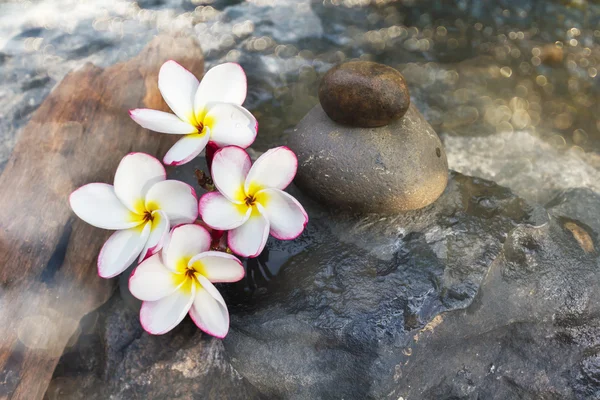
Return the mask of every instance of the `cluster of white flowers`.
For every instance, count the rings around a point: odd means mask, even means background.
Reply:
[[[98,274],[105,279],[117,276],[137,260],[139,264],[130,277],[129,288],[133,295],[143,301],[140,316],[141,325],[151,334],[163,334],[174,328],[188,313],[197,326],[208,334],[221,338],[228,334],[229,318],[226,304],[213,283],[236,282],[244,278],[245,272],[239,259],[226,252],[210,250],[213,239],[206,225],[216,233],[227,231],[227,246],[235,254],[245,257],[256,257],[263,251],[269,234],[280,240],[291,240],[300,235],[308,222],[308,216],[298,201],[283,190],[291,183],[297,171],[297,157],[286,147],[271,149],[258,158],[253,165],[245,149],[253,143],[259,126],[253,115],[242,106],[247,92],[246,76],[239,64],[225,63],[209,70],[200,83],[189,71],[173,61],[168,61],[160,68],[157,87],[174,114],[148,109],[130,110],[131,118],[145,128],[162,133],[184,135],[164,156],[163,163],[167,165],[182,165],[192,160],[208,146],[217,149],[212,158],[211,175],[217,190],[204,194],[198,202],[194,188],[182,182],[166,179],[166,172],[161,162],[146,153],[130,153],[122,159],[115,173],[114,184],[92,183],[75,190],[69,200],[73,211],[87,223],[100,228],[115,230],[101,249],[98,259]]]

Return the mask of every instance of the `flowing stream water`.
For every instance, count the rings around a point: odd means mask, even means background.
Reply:
[[[318,100],[316,95],[319,79],[332,65],[350,59],[374,60],[400,69],[408,80],[413,100],[438,132],[445,137],[483,137],[503,133],[505,143],[514,139],[513,132],[526,131],[542,140],[558,151],[574,150],[578,154],[600,151],[600,106],[597,101],[600,63],[600,4],[583,0],[564,1],[512,0],[481,2],[466,0],[393,1],[389,0],[141,0],[136,3],[123,0],[58,0],[20,1],[0,3],[0,153],[0,166],[4,165],[15,142],[16,134],[49,92],[69,71],[89,61],[103,67],[132,57],[158,32],[183,32],[197,37],[205,53],[208,67],[226,61],[237,61],[244,67],[249,77],[249,91],[246,105],[260,120],[260,132],[255,146],[259,151],[284,142],[289,131]]]
[[[48,94],[68,72],[90,62],[103,67],[134,57],[157,33],[168,32],[196,36],[203,49],[208,67],[227,61],[240,62],[249,77],[249,90],[245,105],[260,120],[260,132],[253,147],[260,151],[283,144],[297,122],[318,102],[317,91],[320,78],[332,65],[352,59],[371,60],[391,65],[403,73],[409,84],[412,100],[444,140],[451,169],[495,180],[526,198],[544,204],[564,188],[585,186],[600,191],[600,112],[598,76],[600,68],[600,5],[583,0],[571,1],[509,0],[482,2],[467,0],[392,1],[388,0],[142,0],[135,2],[120,0],[57,0],[21,1],[0,2],[0,170],[4,167],[17,138],[17,133]],[[259,258],[251,268],[267,280],[288,257],[282,256],[282,261],[267,265]]]

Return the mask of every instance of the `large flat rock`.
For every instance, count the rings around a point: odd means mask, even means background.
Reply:
[[[271,280],[270,292],[232,308],[232,331],[224,342],[228,357],[238,372],[269,397],[293,399],[335,398],[354,399],[480,399],[595,398],[599,397],[597,347],[600,342],[597,289],[599,277],[595,216],[600,210],[598,195],[563,192],[547,209],[530,205],[507,189],[488,181],[454,173],[443,196],[426,210],[392,217],[369,216],[358,218],[311,211],[314,242],[287,263],[280,275]]]
[[[429,324],[436,324],[443,312],[464,309],[470,305],[494,262],[502,253],[506,237],[518,226],[536,226],[548,222],[544,211],[529,205],[510,191],[491,182],[453,173],[445,193],[437,202],[422,210],[385,217],[374,215],[360,217],[327,213],[314,205],[308,208],[312,227],[306,234],[313,240],[304,250],[291,258],[279,275],[272,279],[267,294],[251,300],[235,297],[239,307],[232,301],[232,330],[223,343],[234,367],[267,396],[300,399],[329,398],[364,399],[397,398],[402,364],[410,350],[414,335]]]
[[[560,194],[546,208],[528,203],[508,189],[486,180],[451,173],[448,188],[439,200],[424,210],[390,216],[369,215],[360,217],[326,211],[293,188],[289,189],[305,205],[312,220],[301,237],[292,242],[269,240],[267,252],[246,263],[247,277],[238,284],[219,285],[231,312],[231,331],[223,342],[200,333],[189,319],[167,336],[146,335],[138,324],[136,305],[123,286],[108,305],[97,311],[99,321],[90,332],[82,323],[80,339],[64,355],[47,395],[80,399],[93,392],[98,398],[130,398],[136,394],[148,399],[176,398],[389,399],[579,399],[600,397],[597,348],[600,342],[596,287],[599,279],[597,233],[600,196],[586,189],[573,189]],[[174,171],[173,177],[193,183],[193,164]]]

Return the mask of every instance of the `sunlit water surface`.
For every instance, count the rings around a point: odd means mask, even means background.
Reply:
[[[479,2],[475,1],[293,0],[208,1],[196,0],[142,0],[136,3],[122,0],[45,0],[41,1],[8,1],[0,4],[0,128],[3,144],[0,148],[0,166],[5,163],[14,143],[16,133],[52,88],[71,70],[88,62],[103,66],[130,59],[158,32],[184,32],[198,37],[210,66],[229,60],[241,63],[249,75],[249,93],[246,105],[259,118],[261,130],[255,147],[260,150],[284,142],[289,130],[315,104],[319,79],[333,64],[356,58],[386,63],[402,71],[409,83],[413,100],[440,134],[455,136],[480,136],[524,130],[542,138],[558,150],[594,151],[600,148],[600,106],[597,101],[600,63],[600,6],[586,1],[513,1]]]

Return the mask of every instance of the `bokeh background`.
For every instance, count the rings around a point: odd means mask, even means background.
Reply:
[[[352,59],[379,61],[399,69],[409,82],[412,99],[436,130],[444,137],[484,137],[501,133],[503,139],[485,145],[501,146],[516,139],[512,133],[524,130],[559,151],[571,150],[579,154],[600,151],[600,106],[598,102],[600,58],[600,3],[585,0],[559,1],[527,0],[474,1],[468,0],[319,0],[142,0],[135,2],[120,0],[0,1],[0,168],[4,165],[15,142],[16,133],[56,84],[71,70],[89,61],[102,67],[130,59],[158,32],[177,32],[197,36],[205,53],[208,67],[226,61],[240,62],[249,76],[249,94],[245,104],[260,120],[260,132],[255,146],[259,151],[284,142],[287,133],[318,100],[316,96],[319,79],[333,64]],[[451,168],[454,159],[450,149]]]

